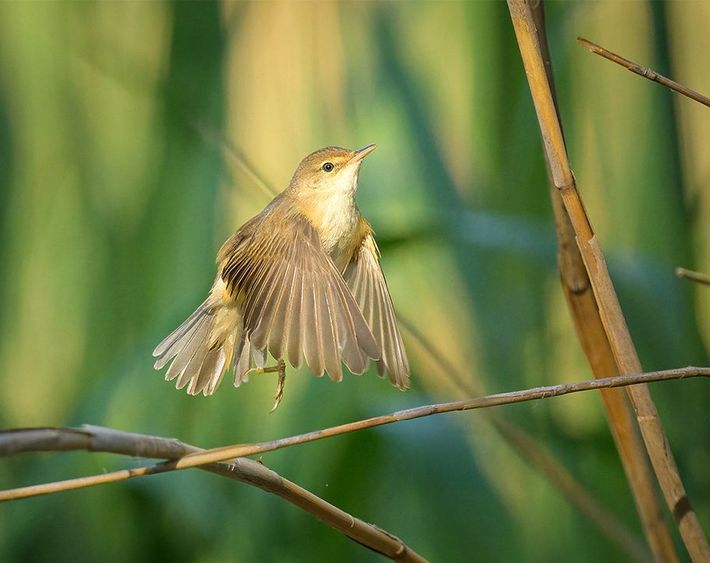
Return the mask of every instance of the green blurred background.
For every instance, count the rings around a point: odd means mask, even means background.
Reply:
[[[538,129],[506,6],[503,2],[295,3],[3,2],[0,13],[0,428],[89,423],[178,438],[204,447],[277,438],[428,402],[461,398],[452,376],[464,381],[470,394],[586,379],[591,373],[577,343],[558,281],[553,225]],[[708,364],[710,290],[674,278],[676,265],[710,272],[710,112],[584,51],[574,40],[583,35],[709,94],[710,2],[610,2],[548,3],[548,27],[563,119],[576,178],[600,239],[645,369]],[[276,380],[260,376],[236,391],[226,382],[214,397],[188,398],[152,370],[151,349],[203,299],[213,277],[218,244],[269,201],[219,138],[233,142],[272,186],[284,187],[300,158],[322,145],[380,145],[363,167],[358,200],[375,228],[395,305],[457,368],[453,375],[438,364],[405,332],[412,368],[413,389],[402,394],[371,373],[335,384],[292,370],[282,407],[268,415]],[[267,454],[265,464],[343,509],[390,530],[433,561],[595,561],[628,559],[504,442],[479,412],[427,418]],[[0,561],[378,561],[372,554],[276,496],[210,474],[190,471],[0,505]],[[507,421],[526,429],[640,538],[638,518],[607,427],[599,395],[586,394],[499,409]],[[710,390],[707,382],[690,380],[651,387],[690,495],[706,530],[710,529]],[[1,489],[134,466],[142,461],[98,454],[29,455],[0,462]]]

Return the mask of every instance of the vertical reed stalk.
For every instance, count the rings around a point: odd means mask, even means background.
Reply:
[[[540,126],[548,165],[553,184],[560,195],[576,240],[587,274],[606,339],[619,374],[642,372],[641,366],[609,275],[604,257],[584,208],[568,160],[561,127],[554,102],[551,85],[548,79],[530,1],[524,0],[507,0]],[[675,518],[684,543],[694,561],[710,561],[710,548],[688,499],[655,406],[646,385],[640,385],[627,388],[627,394],[634,408],[643,440],[657,478],[669,507]],[[648,490],[645,484],[643,496],[638,496],[640,481],[636,481],[627,470],[651,547],[658,561],[677,561],[677,556],[665,538],[662,523],[647,496]],[[635,471],[640,460],[630,459],[625,464]],[[633,451],[620,447],[621,456]],[[586,353],[591,343],[582,339]],[[617,439],[622,436],[621,427],[617,427]],[[597,370],[604,364],[600,361],[596,364]]]

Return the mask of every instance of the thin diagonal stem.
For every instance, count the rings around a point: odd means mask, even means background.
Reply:
[[[614,387],[631,386],[657,381],[710,376],[710,368],[688,367],[677,369],[628,375],[527,389],[458,401],[421,406],[289,437],[253,444],[237,444],[187,455],[178,459],[153,465],[121,470],[94,476],[0,491],[0,502],[76,489],[150,475],[197,467],[241,457],[255,455],[365,429],[443,413],[472,410],[554,397],[585,391]],[[0,440],[0,455],[4,454]]]
[[[688,270],[679,266],[675,271],[675,272],[678,277],[688,279],[701,284],[710,286],[710,276],[708,276],[699,272]]]
[[[421,563],[425,560],[395,536],[376,526],[360,520],[283,477],[259,462],[245,458],[239,458],[227,463],[213,463],[199,467],[204,470],[257,487],[265,491],[276,495],[306,511],[358,543],[392,560]],[[94,452],[107,452],[136,457],[174,459],[205,450],[174,439],[120,431],[108,428],[87,425],[80,428],[33,428],[0,432],[0,455],[7,456],[27,452],[84,450]]]
[[[649,68],[640,65],[606,49],[599,45],[582,37],[578,37],[577,41],[592,52],[620,65],[632,72],[638,75],[663,85],[672,90],[679,93],[704,105],[710,108],[710,99],[702,94],[668,78],[660,74]]]

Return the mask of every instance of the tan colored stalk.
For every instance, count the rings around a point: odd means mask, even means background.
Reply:
[[[244,457],[227,463],[215,463],[202,466],[201,469],[249,484],[276,495],[308,512],[354,541],[394,561],[422,563],[426,560],[389,532],[352,516],[296,484],[282,477],[259,462]],[[14,430],[0,432],[0,455],[5,456],[26,452],[87,450],[93,452],[110,452],[134,457],[174,459],[205,450],[174,439],[120,431],[108,428],[87,425],[80,428],[38,428]]]
[[[533,99],[554,184],[560,192],[576,236],[576,240],[590,280],[604,328],[620,373],[634,373],[642,370],[606,266],[604,258],[577,190],[574,177],[570,169],[565,146],[537,36],[530,3],[523,0],[507,0]],[[645,445],[668,506],[676,521],[685,546],[694,561],[710,561],[710,548],[687,496],[655,406],[646,385],[628,387],[627,392],[634,407]],[[657,558],[664,555],[656,551]]]
[[[595,377],[605,377],[619,373],[611,346],[605,331],[591,283],[575,238],[575,232],[562,198],[561,192],[556,188],[548,153],[544,152],[548,175],[558,243],[558,261],[563,291],[579,341]],[[657,561],[676,562],[678,558],[668,525],[664,517],[662,506],[645,447],[631,405],[623,389],[605,389],[600,391],[604,403],[611,432],[635,502],[646,538]],[[563,143],[564,139],[558,108],[544,21],[544,9],[541,1],[531,9],[536,28],[536,35]]]
[[[679,267],[674,271],[678,277],[688,279],[695,282],[699,283],[703,285],[710,285],[710,276],[694,271]]]
[[[710,99],[702,94],[668,78],[660,74],[649,68],[644,67],[617,54],[612,52],[597,44],[584,38],[578,37],[577,41],[592,52],[620,65],[632,72],[657,83],[661,84],[674,91],[679,93],[704,105],[710,108]]]
[[[710,377],[710,367],[690,367],[628,375],[534,388],[455,401],[421,406],[284,438],[253,444],[238,444],[192,453],[180,458],[152,465],[121,470],[87,477],[0,491],[0,502],[60,492],[126,480],[132,478],[203,466],[247,456],[256,455],[361,430],[438,414],[479,409],[549,398],[580,392],[614,387],[635,386],[642,383],[697,377]],[[5,450],[3,443],[12,443],[14,430],[0,433],[0,456]]]

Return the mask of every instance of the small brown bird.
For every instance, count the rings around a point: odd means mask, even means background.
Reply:
[[[307,156],[298,166],[287,188],[273,199],[265,209],[246,223],[222,245],[217,255],[218,273],[208,297],[188,319],[160,343],[154,351],[156,370],[173,360],[166,374],[166,380],[177,379],[177,389],[187,386],[187,393],[210,395],[217,389],[225,373],[234,365],[234,386],[247,381],[250,373],[279,372],[279,380],[274,409],[279,405],[283,392],[286,359],[297,368],[304,358],[311,371],[319,377],[326,372],[334,382],[342,379],[342,362],[356,375],[367,370],[370,359],[376,360],[379,375],[387,374],[394,385],[403,390],[409,387],[409,367],[386,282],[380,266],[380,255],[370,225],[361,214],[354,199],[362,159],[377,147],[372,144],[357,151],[328,146]],[[267,350],[277,361],[277,366],[265,367]]]

